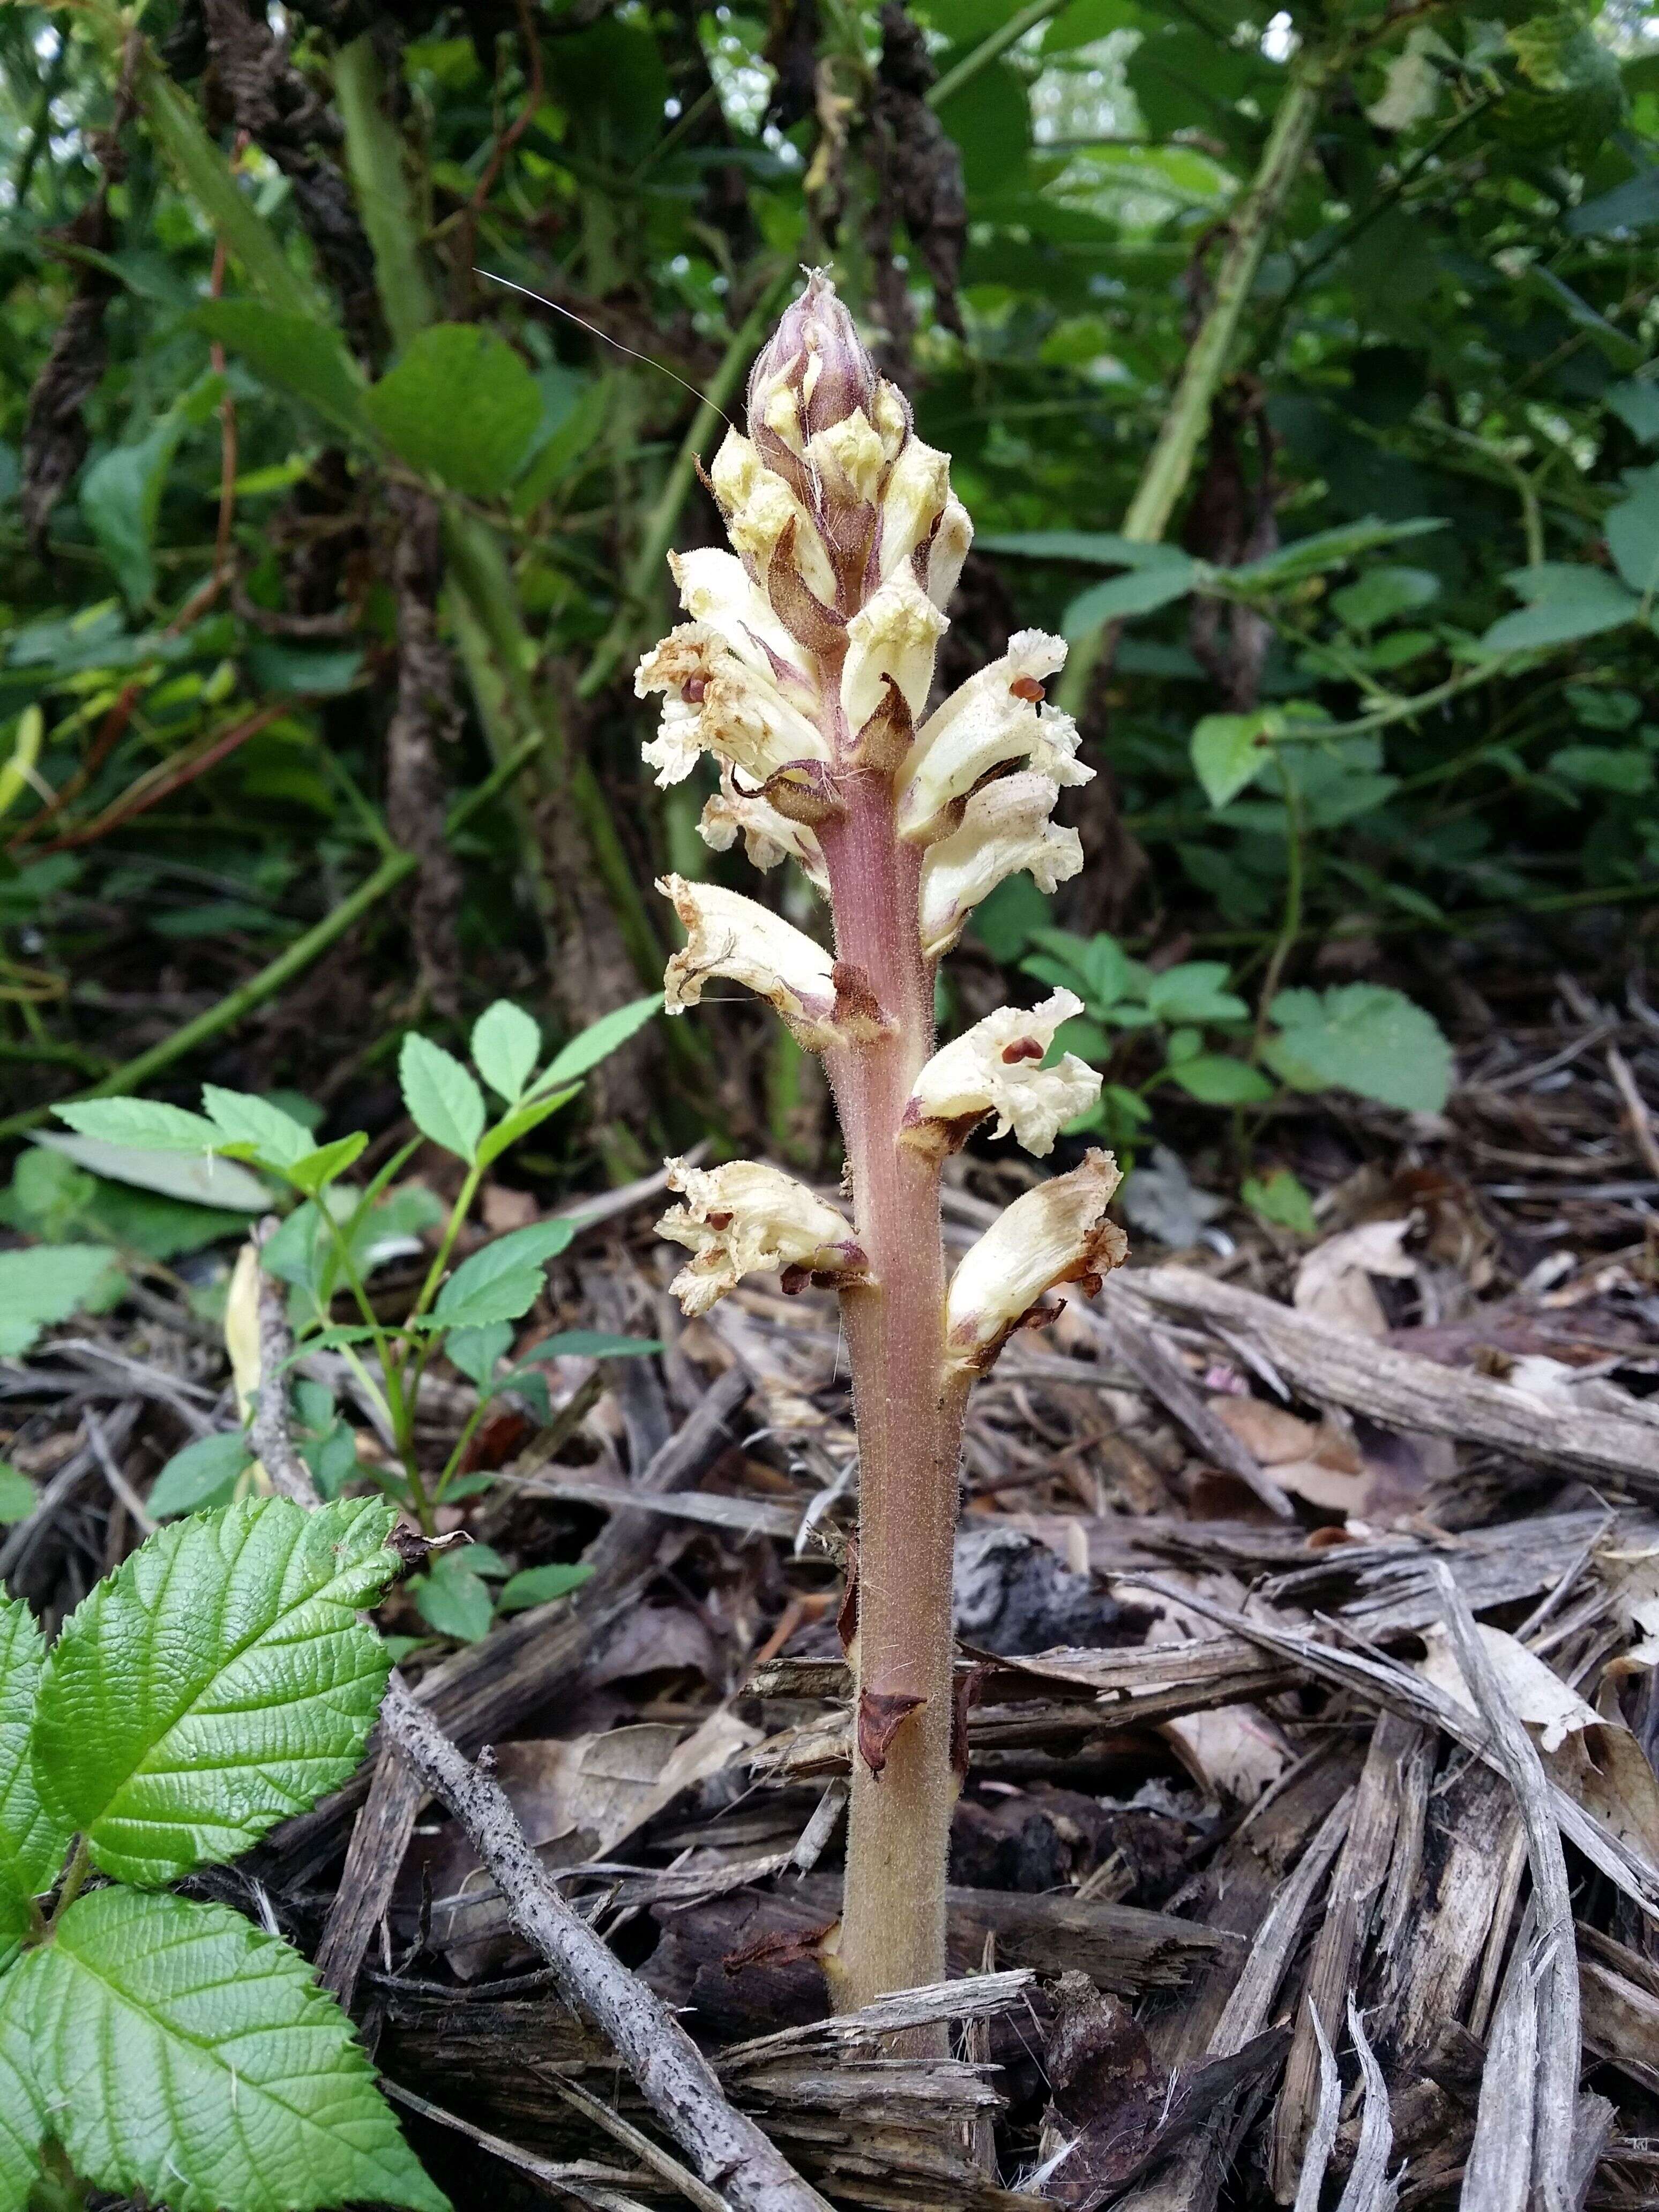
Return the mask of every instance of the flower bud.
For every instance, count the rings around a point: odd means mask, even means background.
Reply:
[[[848,624],[848,647],[842,678],[842,701],[848,729],[858,732],[884,701],[884,678],[890,677],[898,687],[913,717],[921,711],[932,684],[937,643],[949,623],[945,617],[910,577],[903,575],[882,585]]]
[[[713,976],[727,976],[754,991],[775,1007],[802,1045],[823,1050],[879,1036],[888,1026],[863,970],[836,959],[811,939],[759,903],[718,885],[694,883],[671,874],[656,885],[672,902],[690,940],[669,962],[665,978],[665,1009],[672,1016],[699,1002],[704,983]]]
[[[1014,635],[1005,654],[976,672],[946,698],[920,729],[899,775],[897,815],[900,834],[912,842],[927,842],[950,829],[951,803],[975,789],[994,770],[1019,758],[1057,786],[1078,786],[1092,780],[1094,771],[1075,759],[1079,738],[1073,718],[1042,704],[1044,678],[1062,666],[1066,652],[1063,640],[1031,629]]]
[[[1079,1282],[1092,1293],[1103,1275],[1127,1257],[1124,1233],[1107,1218],[1107,1206],[1121,1177],[1110,1153],[1091,1149],[1078,1169],[1045,1182],[1013,1201],[960,1261],[946,1294],[945,1358],[947,1368],[969,1376],[989,1367],[1007,1336],[1027,1320],[1046,1292],[1065,1283]]]
[[[749,1273],[769,1270],[785,1274],[785,1288],[802,1288],[809,1279],[837,1284],[867,1280],[867,1260],[842,1214],[783,1171],[760,1162],[738,1161],[702,1171],[677,1158],[668,1163],[668,1187],[686,1200],[658,1221],[658,1233],[688,1248],[693,1257],[669,1286],[689,1317],[702,1314]]]
[[[805,290],[785,312],[771,337],[752,364],[747,394],[750,433],[764,450],[764,432],[770,431],[799,456],[809,439],[843,421],[857,408],[869,415],[879,380],[874,363],[859,337],[854,321],[824,270],[811,270]]]
[[[1037,1157],[1048,1155],[1061,1127],[1092,1105],[1101,1091],[1102,1076],[1076,1055],[1065,1054],[1053,1067],[1042,1064],[1060,1024],[1082,1012],[1082,1000],[1061,989],[1030,1012],[1010,1007],[998,1009],[936,1053],[922,1069],[904,1113],[901,1141],[938,1156],[956,1150],[988,1113],[996,1113],[995,1139],[1012,1132],[1020,1144]]]
[[[766,465],[753,442],[732,430],[723,441],[708,478],[724,517],[730,542],[758,577],[765,579],[779,545],[792,523],[795,526],[788,547],[793,566],[817,599],[830,602],[836,596],[836,575],[811,514],[784,478]]]
[[[1058,787],[1048,777],[1024,771],[994,781],[974,793],[966,802],[959,826],[929,847],[923,862],[920,893],[920,923],[924,957],[936,959],[956,942],[971,910],[1009,875],[1026,869],[1045,895],[1080,871],[1084,860],[1078,831],[1054,824],[1048,817],[1058,796]]]

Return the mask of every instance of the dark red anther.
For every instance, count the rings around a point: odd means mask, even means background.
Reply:
[[[700,705],[705,697],[707,690],[707,679],[701,676],[694,676],[687,680],[682,687],[682,698],[687,704]]]
[[[1027,1060],[1040,1060],[1044,1056],[1044,1047],[1037,1039],[1023,1037],[1012,1041],[1001,1050],[1000,1058],[1005,1064],[1013,1066]]]
[[[1020,676],[1011,684],[1010,690],[1012,696],[1033,703],[1042,702],[1046,697],[1045,687],[1039,680],[1029,676]]]

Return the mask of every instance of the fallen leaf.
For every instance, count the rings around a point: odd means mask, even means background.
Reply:
[[[1403,1252],[1403,1240],[1412,1224],[1409,1218],[1370,1221],[1333,1237],[1308,1254],[1299,1267],[1292,1294],[1295,1307],[1329,1327],[1380,1340],[1388,1335],[1389,1325],[1370,1278],[1378,1277],[1406,1279],[1416,1273],[1416,1263]]]

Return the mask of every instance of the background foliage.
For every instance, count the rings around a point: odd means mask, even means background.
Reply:
[[[931,7],[775,0],[769,14],[580,0],[456,8],[184,0],[128,21],[102,5],[0,15],[4,640],[0,671],[0,1057],[15,1133],[80,1089],[300,1094],[321,1141],[397,1118],[396,1053],[411,1021],[461,1024],[508,992],[562,1036],[656,983],[665,933],[651,878],[721,868],[694,835],[701,794],[647,784],[631,665],[670,619],[665,550],[712,539],[717,518],[695,474],[799,264],[827,260],[938,444],[980,529],[945,655],[954,681],[1030,623],[1062,628],[1075,645],[1064,689],[1101,775],[1078,808],[1089,860],[1050,941],[1018,883],[986,907],[951,1018],[995,1001],[1021,963],[1085,996],[1113,1136],[1132,1143],[1158,1098],[1235,1111],[1329,1084],[1409,1107],[1444,1097],[1444,1044],[1398,986],[1456,1022],[1442,945],[1505,915],[1546,932],[1582,904],[1640,906],[1659,879],[1653,588],[1659,577],[1658,36],[1639,9],[1391,4],[1276,10],[1228,0],[939,0]],[[629,1170],[700,1126],[818,1160],[827,1128],[812,1071],[734,1006],[719,1052],[659,1024],[595,1077],[596,1109],[522,1168]],[[771,878],[799,919],[805,888]]]

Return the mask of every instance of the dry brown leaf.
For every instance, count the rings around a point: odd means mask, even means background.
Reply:
[[[1409,1218],[1370,1221],[1331,1237],[1307,1255],[1299,1267],[1291,1297],[1297,1309],[1328,1326],[1380,1340],[1387,1335],[1389,1328],[1370,1278],[1410,1279],[1417,1265],[1403,1250],[1403,1241],[1411,1225]]]

